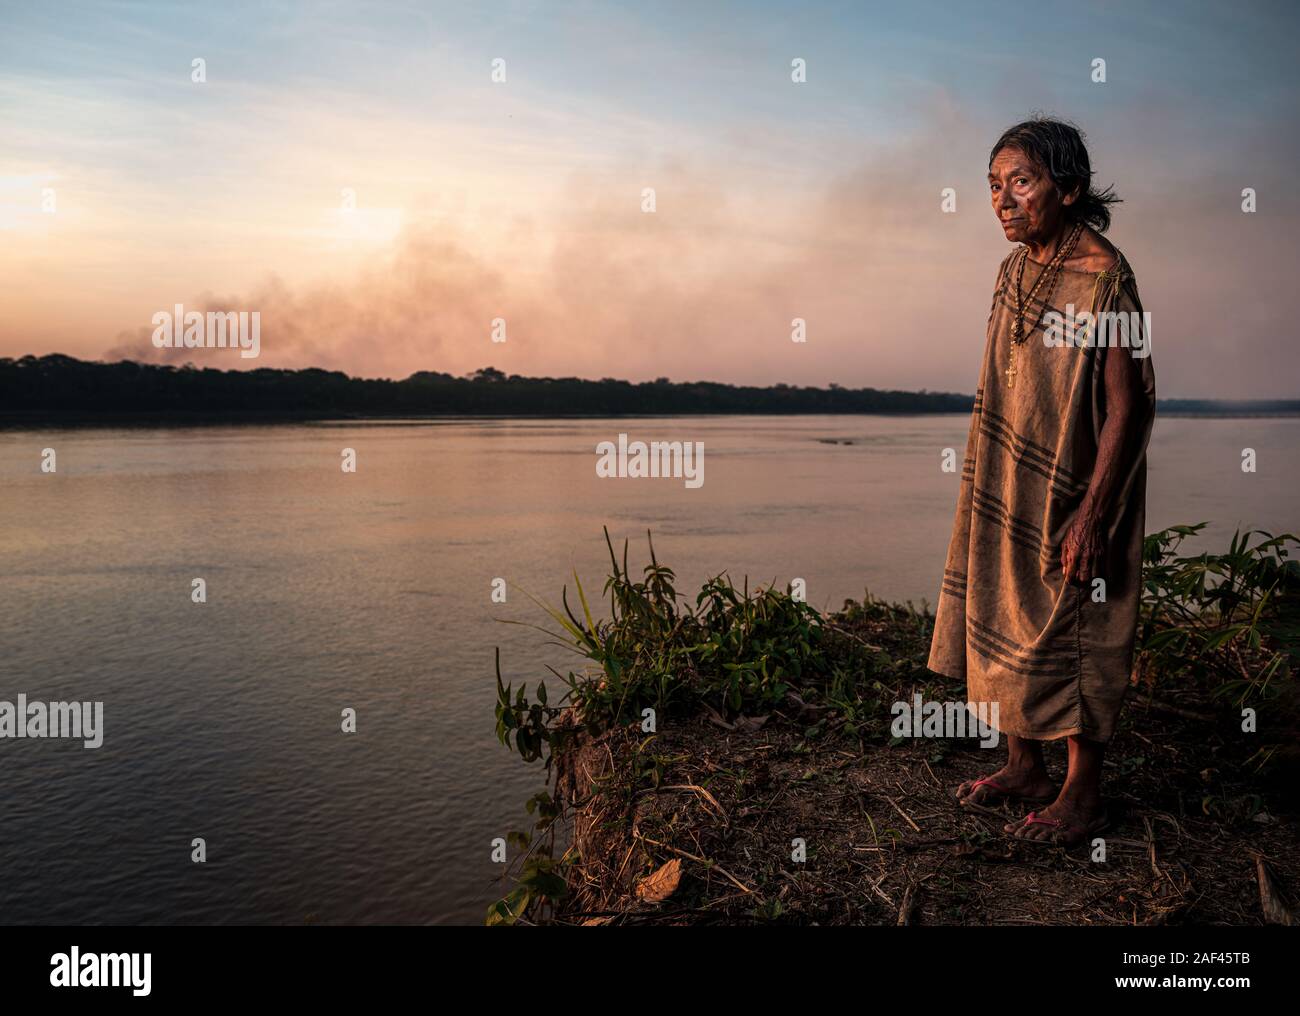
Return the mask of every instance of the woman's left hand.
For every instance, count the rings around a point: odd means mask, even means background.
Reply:
[[[1066,582],[1084,585],[1099,575],[1104,555],[1105,543],[1100,522],[1090,513],[1080,512],[1068,531],[1062,547],[1062,569]]]

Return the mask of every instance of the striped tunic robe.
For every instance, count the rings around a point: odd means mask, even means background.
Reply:
[[[1048,307],[1037,299],[1025,311],[1026,341],[1016,347],[1016,371],[1010,385],[1007,372],[1015,305],[1015,274],[1021,247],[1001,263],[988,323],[986,347],[965,452],[953,528],[943,575],[928,666],[935,672],[966,681],[968,702],[998,703],[996,727],[1004,733],[1044,740],[1078,734],[1103,743],[1112,737],[1119,708],[1129,682],[1141,587],[1141,558],[1145,518],[1146,451],[1154,418],[1155,390],[1148,318],[1143,314],[1133,274],[1122,254],[1115,268],[1103,274],[1063,270]],[[1140,445],[1123,460],[1112,509],[1103,523],[1106,547],[1099,584],[1074,585],[1064,581],[1060,552],[1093,474],[1106,407],[1103,366],[1109,355],[1134,356],[1139,362],[1145,398]],[[1026,261],[1022,289],[1027,295],[1043,267]],[[1097,322],[1088,330],[1085,311]]]

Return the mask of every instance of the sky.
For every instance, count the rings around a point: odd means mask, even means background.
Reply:
[[[975,391],[994,276],[1009,248],[990,208],[986,176],[990,147],[1004,128],[1038,111],[1069,119],[1085,131],[1098,181],[1121,195],[1108,236],[1131,263],[1151,326],[1158,393],[1163,397],[1300,397],[1300,362],[1289,304],[1297,261],[1300,76],[1293,63],[1300,7],[1287,3],[1052,2],[1004,9],[968,3],[312,3],[0,3],[0,357],[58,352],[89,359],[167,360],[223,368],[317,366],[369,377],[403,377],[421,369],[463,374],[484,366],[530,375]],[[176,306],[260,312],[261,356],[252,360],[223,349],[156,350],[152,316]],[[807,342],[791,342],[793,319],[805,320]],[[1242,189],[1255,189],[1256,212],[1242,212]],[[942,210],[943,188],[955,189],[956,211]],[[793,60],[805,61],[806,81],[792,81]],[[493,342],[493,321],[504,320],[505,342]]]

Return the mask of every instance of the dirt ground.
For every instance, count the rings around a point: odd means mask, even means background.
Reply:
[[[773,920],[825,924],[1263,924],[1257,859],[1262,856],[1286,906],[1295,905],[1287,891],[1300,887],[1300,862],[1295,817],[1262,811],[1248,818],[1249,792],[1220,777],[1183,769],[1191,760],[1159,730],[1149,730],[1148,761],[1133,767],[1133,753],[1118,750],[1106,768],[1113,827],[1105,835],[1106,861],[1094,861],[1085,846],[1072,851],[1009,841],[1001,827],[1025,808],[966,810],[951,797],[959,782],[995,769],[994,752],[967,748],[936,760],[933,744],[914,743],[859,752],[806,742],[800,730],[779,724],[753,733],[728,733],[703,720],[662,734],[651,749],[664,762],[659,789],[643,789],[632,799],[625,836],[617,835],[620,815],[605,813],[616,829],[605,836],[620,846],[583,871],[562,921],[755,923]],[[681,884],[662,902],[638,898],[639,881],[673,859],[680,860]],[[1211,817],[1201,809],[1210,782],[1235,813]],[[795,838],[806,842],[806,862],[791,860]],[[624,735],[626,758],[638,757],[630,735]],[[1064,759],[1048,762],[1059,780]]]
[[[1070,849],[1011,841],[1001,827],[1026,807],[962,808],[953,797],[959,782],[995,771],[1005,761],[1005,747],[982,750],[974,740],[907,739],[898,744],[866,743],[836,731],[834,721],[811,733],[804,716],[772,714],[759,729],[724,729],[708,714],[669,725],[650,738],[635,728],[612,731],[583,747],[564,772],[579,801],[573,835],[583,859],[569,877],[570,893],[550,919],[574,924],[723,923],[998,925],[1244,925],[1294,922],[1300,910],[1300,840],[1291,762],[1264,779],[1244,764],[1251,746],[1237,733],[1230,710],[1207,715],[1167,704],[1152,708],[1131,697],[1107,756],[1103,789],[1112,822],[1099,860],[1090,845]],[[1064,777],[1065,741],[1046,746],[1049,771],[1056,782]],[[797,840],[803,842],[806,858],[796,861]]]

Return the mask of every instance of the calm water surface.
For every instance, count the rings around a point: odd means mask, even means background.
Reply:
[[[98,751],[70,741],[0,740],[0,922],[476,922],[502,889],[489,842],[524,823],[523,804],[541,778],[495,742],[493,647],[500,645],[506,679],[532,682],[570,659],[531,630],[501,620],[546,620],[521,593],[493,605],[490,584],[498,576],[549,601],[574,569],[598,592],[607,566],[602,524],[642,562],[646,528],[687,591],[718,571],[764,583],[804,577],[813,604],[832,609],[866,589],[891,600],[936,601],[959,477],[939,470],[942,448],[964,449],[968,417],[832,417],[330,424],[273,427],[0,431],[0,698],[103,700],[106,736]],[[1157,419],[1148,476],[1148,532],[1178,522],[1214,521],[1209,547],[1222,547],[1235,525],[1300,531],[1296,450],[1300,419]],[[705,442],[705,485],[692,491],[679,480],[597,479],[594,446],[618,436]],[[340,471],[340,449],[357,449],[358,473]],[[40,473],[41,449],[57,450],[57,474]],[[358,733],[340,732],[340,711],[357,709]],[[1241,473],[1242,448],[1257,449],[1258,472]],[[207,864],[190,862],[193,838],[207,840]],[[207,580],[207,603],[191,603],[192,578]]]

